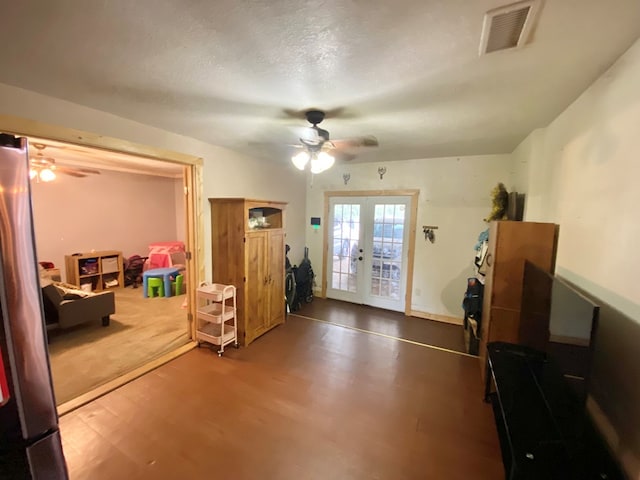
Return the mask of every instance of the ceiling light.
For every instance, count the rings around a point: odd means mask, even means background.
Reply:
[[[293,156],[291,160],[295,167],[299,169],[300,170],[304,170],[308,161],[309,161],[310,157],[309,153],[305,151],[302,151],[297,154]]]
[[[39,176],[40,180],[44,182],[49,182],[55,180],[56,176],[55,172],[52,169],[48,168],[44,168],[40,171]]]
[[[35,179],[38,175],[38,171],[36,169],[32,168],[30,168],[29,172],[29,176],[31,180]]]
[[[311,173],[317,174],[328,169],[332,167],[335,161],[334,157],[325,152],[320,152],[316,155],[313,155],[311,159]]]
[[[316,152],[302,151],[292,157],[291,159],[294,166],[300,170],[304,170],[307,164],[310,163],[310,169],[311,173],[316,174],[320,173],[332,167],[335,162],[334,157],[325,152]]]

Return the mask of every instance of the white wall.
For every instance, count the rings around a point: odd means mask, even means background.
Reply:
[[[238,155],[207,162],[204,169],[204,197],[205,237],[209,240],[211,236],[210,209],[208,198],[219,197],[244,197],[252,199],[280,201],[288,202],[286,209],[285,223],[287,236],[285,241],[292,247],[288,257],[292,260],[303,254],[304,242],[305,189],[304,174],[298,171],[288,162],[285,167],[275,167],[268,162],[257,162]],[[210,240],[207,245],[210,251]]]
[[[535,192],[527,191],[531,188],[530,176],[534,174],[531,170],[535,164],[532,160],[540,157],[537,149],[541,143],[540,138],[544,133],[544,129],[537,129],[530,134],[512,153],[512,182],[510,190],[524,193],[527,192],[527,196],[525,200],[525,211],[532,209],[537,210],[539,203],[543,200],[545,192]],[[529,204],[535,205],[529,208]]]
[[[176,184],[182,184],[181,180],[153,176],[104,171],[101,175],[91,175],[84,178],[78,178],[59,174],[55,181],[46,183],[31,182],[32,200],[37,253],[39,261],[51,261],[60,269],[65,279],[64,255],[95,250],[121,250],[125,258],[133,254],[147,255],[149,243],[158,241],[185,240],[184,230],[176,237],[177,219],[184,216],[176,210]],[[184,198],[178,197],[179,201],[184,202]]]
[[[510,183],[510,155],[485,155],[388,162],[384,164],[350,164],[338,166],[313,178],[313,183],[307,190],[306,238],[317,279],[318,289],[321,284],[322,262],[322,230],[312,230],[308,225],[310,216],[324,217],[324,191],[350,191],[416,189],[420,190],[418,210],[412,304],[411,309],[416,311],[459,318],[464,317],[461,305],[463,295],[466,289],[466,278],[473,275],[474,246],[480,233],[488,227],[483,220],[491,211],[490,192],[498,182]],[[436,240],[433,244],[424,239],[421,225],[437,225]],[[381,181],[377,172],[378,166],[385,166],[388,170]],[[342,175],[347,172],[351,174],[349,182],[345,187]]]
[[[211,268],[210,213],[208,197],[231,196],[285,201],[289,203],[287,210],[287,241],[292,247],[293,257],[302,256],[304,242],[304,230],[303,223],[305,204],[305,185],[303,177],[285,161],[282,166],[276,166],[272,163],[256,160],[234,153],[227,149],[205,143],[195,139],[175,134],[93,109],[0,83],[0,113],[39,121],[45,123],[89,132],[204,158],[203,217],[205,231],[204,246],[206,277],[210,277]]]
[[[640,177],[640,134],[640,42],[637,43],[575,102],[545,129],[533,133],[514,153],[514,159],[526,148],[532,154],[527,164],[529,172],[527,220],[557,222],[560,226],[557,265],[558,272],[581,284],[589,283],[589,289],[597,288],[596,294],[619,305],[620,310],[640,321],[640,291],[637,287],[637,277],[640,261],[636,241],[640,235],[640,223],[637,219],[640,202],[640,189],[637,185]]]
[[[637,41],[613,66],[545,129],[533,133],[514,153],[519,171],[514,177],[528,179],[526,220],[555,222],[559,224],[559,240],[556,272],[596,298],[601,305],[599,324],[596,340],[591,389],[592,398],[606,418],[608,436],[632,479],[640,479],[640,389],[636,386],[640,375],[640,291],[638,284],[640,257],[637,243],[640,236],[640,224],[638,210],[640,203],[640,81],[640,41]]]

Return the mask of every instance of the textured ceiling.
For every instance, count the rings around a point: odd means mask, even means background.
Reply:
[[[3,2],[0,44],[4,45],[0,81],[91,107],[249,154],[280,162],[286,161],[287,150],[277,146],[296,142],[305,121],[291,118],[284,111],[316,107],[339,112],[321,124],[335,138],[375,134],[381,147],[361,152],[357,160],[370,161],[511,152],[532,129],[547,125],[627,49],[640,36],[640,2],[636,0],[545,0],[530,42],[522,49],[478,56],[478,49],[484,12],[507,3],[495,0],[370,0],[366,1],[238,0],[113,0],[91,1],[63,0]]]

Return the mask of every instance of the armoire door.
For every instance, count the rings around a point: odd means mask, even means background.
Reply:
[[[246,236],[246,289],[245,308],[244,312],[245,316],[245,345],[264,332],[266,325],[266,308],[269,300],[266,294],[268,278],[265,259],[268,254],[268,236],[267,232],[253,232]]]
[[[269,300],[267,308],[268,312],[265,326],[270,327],[284,322],[285,303],[284,296],[284,276],[285,254],[285,235],[283,231],[274,231],[269,232],[268,257],[266,258],[268,279],[268,294]]]

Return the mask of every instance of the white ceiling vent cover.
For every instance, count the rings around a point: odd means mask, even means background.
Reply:
[[[484,19],[480,47],[480,55],[502,50],[520,47],[524,45],[531,31],[539,5],[539,0],[526,0],[490,10],[485,14]]]

